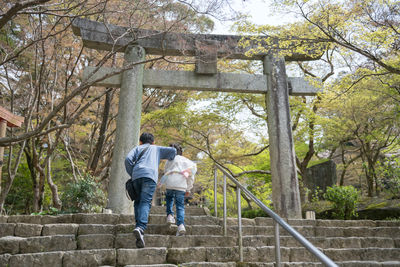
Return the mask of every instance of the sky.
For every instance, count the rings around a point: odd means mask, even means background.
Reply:
[[[270,25],[277,25],[292,21],[295,19],[292,15],[285,14],[273,15],[272,9],[270,6],[271,0],[234,0],[232,5],[233,9],[251,15],[251,21],[256,24],[261,25],[269,24]],[[231,25],[232,27],[233,22],[222,22],[214,19],[215,25],[214,29],[213,34],[236,34],[230,30]]]

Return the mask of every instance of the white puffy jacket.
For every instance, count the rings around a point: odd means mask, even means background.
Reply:
[[[164,175],[161,179],[161,183],[165,185],[167,189],[171,189],[190,192],[193,186],[195,173],[197,172],[197,168],[196,163],[184,157],[185,156],[176,155],[174,160],[168,160],[165,165],[164,171]],[[186,171],[190,174],[187,177],[181,172]]]

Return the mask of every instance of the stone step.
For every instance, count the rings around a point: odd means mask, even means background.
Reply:
[[[307,239],[315,246],[321,248],[364,248],[369,247],[392,248],[400,248],[400,238],[395,239],[388,237],[389,238],[383,237],[311,237]],[[262,236],[258,235],[256,236],[243,236],[243,246],[275,246],[275,236]],[[290,236],[280,236],[280,245],[283,247],[292,247],[301,246],[299,242]]]
[[[39,224],[13,223],[0,224],[0,237],[7,236],[30,237],[63,234],[71,234],[75,235],[90,234],[102,234],[131,233],[135,227],[134,224],[66,224],[47,224],[43,225]],[[400,228],[396,227],[323,227],[301,226],[294,226],[292,227],[306,238],[315,237],[375,237],[400,238]],[[186,235],[223,235],[223,227],[219,225],[186,225]],[[270,226],[245,226],[241,227],[243,235],[249,235],[270,236],[274,234],[274,227]],[[169,225],[165,224],[149,224],[145,234],[154,234],[175,235],[176,231],[176,225]],[[237,236],[238,226],[228,226],[227,231],[227,236]],[[289,235],[285,230],[281,230],[279,235],[283,237]]]
[[[400,221],[389,221],[357,220],[323,220],[319,219],[315,220],[299,219],[290,219],[285,221],[292,226],[297,226],[304,225],[313,226],[336,227],[364,227],[362,226],[369,227],[400,227]],[[273,226],[273,219],[266,217],[258,217],[254,219],[255,225],[264,226]]]
[[[274,260],[274,247],[244,247],[244,263],[238,263],[238,247],[216,247],[178,248],[168,249],[164,247],[158,248],[128,249],[101,249],[47,252],[19,254],[15,255],[7,254],[0,255],[0,266],[83,266],[116,266],[145,265],[167,265],[169,266],[177,264],[181,266],[273,266]],[[340,266],[400,266],[399,257],[400,253],[399,249],[327,249],[322,251]],[[322,265],[309,252],[304,249],[296,248],[281,248],[282,261],[286,264],[282,266],[311,266]]]
[[[4,216],[0,216],[0,223],[18,223],[41,224],[69,223],[86,224],[90,223],[101,224],[121,224],[134,222],[134,214],[107,214],[103,213],[99,214],[75,213],[77,214],[62,214],[53,216],[51,215],[20,215]],[[195,207],[190,206],[185,208],[185,212],[186,218],[192,216],[207,216],[209,212],[207,208]],[[160,218],[166,215],[165,207],[157,206],[153,206],[151,209],[150,217],[155,216]]]
[[[196,247],[194,248],[172,248],[168,249],[167,262],[177,264],[187,262],[187,258],[197,262],[235,262],[239,261],[238,247]],[[400,249],[388,248],[376,248],[354,249],[348,248],[346,249],[324,249],[322,250],[328,257],[334,261],[398,261],[400,258]],[[274,247],[268,246],[262,247],[243,247],[243,258],[245,262],[274,262]],[[304,248],[293,247],[291,248],[281,248],[281,253],[282,261],[291,262],[318,262],[318,259]]]
[[[79,213],[75,214],[62,214],[54,216],[50,215],[24,215],[0,216],[0,223],[18,223],[41,224],[69,223],[84,224],[125,224],[134,222],[134,216],[130,214],[88,214]],[[396,227],[400,228],[400,221],[383,221],[361,220],[285,220],[292,226],[308,226],[331,227]],[[222,218],[216,218],[212,216],[208,216],[209,212],[207,208],[188,206],[185,211],[186,215],[187,224],[215,224],[222,225]],[[149,219],[150,223],[157,224],[164,223],[166,214],[165,207],[157,206],[152,206],[151,213]],[[253,219],[242,218],[242,225],[273,226],[273,219],[265,217],[260,217]],[[227,218],[227,225],[237,225],[237,218]]]
[[[101,234],[61,235],[30,237],[26,238],[9,236],[0,238],[0,254],[19,254],[43,252],[77,250],[125,248],[136,248],[136,240],[132,233],[122,234],[108,234],[105,233]],[[237,245],[237,237],[214,235],[188,235],[184,236],[160,235],[145,235],[145,239],[146,247],[188,248],[191,247],[232,247]],[[322,249],[335,248],[396,248],[400,249],[400,239],[382,238],[368,237],[370,238],[356,238],[310,238],[309,241],[315,246]],[[243,246],[254,247],[275,246],[275,239],[273,236],[243,236]],[[282,248],[289,247],[296,247],[300,245],[293,237],[280,237],[280,244]]]

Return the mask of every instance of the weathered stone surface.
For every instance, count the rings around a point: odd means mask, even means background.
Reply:
[[[70,223],[69,224],[73,223],[72,216],[72,214],[62,214],[58,215],[43,215],[41,218],[41,224],[57,224],[61,223],[66,224]]]
[[[20,241],[20,253],[34,253],[41,252],[58,251],[62,251],[75,250],[77,247],[76,241],[74,235],[59,235],[55,236],[46,236],[34,237],[26,238]]]
[[[62,267],[63,252],[48,252],[44,253],[22,254],[11,256],[9,260],[9,265],[12,266],[18,266],[41,267],[47,266],[58,267]]]
[[[12,223],[0,223],[0,237],[9,236],[14,236],[15,232],[15,230],[16,224]]]
[[[42,231],[43,226],[39,224],[31,224],[17,223],[15,229],[15,236],[25,237],[40,236]]]
[[[107,249],[114,248],[114,235],[110,234],[89,234],[87,235],[79,235],[77,240],[78,246],[78,248],[82,250],[97,249]]]
[[[400,258],[400,251],[399,249],[391,248],[366,248],[362,250],[358,250],[357,253],[353,252],[355,254],[359,254],[361,260],[363,260],[382,261],[382,259],[385,259],[385,261],[394,260],[399,260]]]
[[[120,214],[118,224],[131,224],[135,223],[135,219],[134,215],[128,214]],[[150,217],[151,219],[151,214]]]
[[[167,248],[145,248],[141,249],[117,249],[117,260],[119,265],[127,265],[132,264],[136,265],[151,264],[158,264],[165,263],[167,258]]]
[[[154,234],[171,235],[175,235],[177,230],[177,226],[175,225],[157,224],[159,225],[148,225],[148,229],[146,230],[145,234]],[[191,227],[187,225],[186,229],[187,235],[189,232]]]
[[[171,239],[171,247],[187,247],[191,246],[196,247],[212,247],[225,246],[229,247],[231,246],[235,246],[237,242],[237,238],[236,237],[226,236],[226,237],[218,235],[198,235],[190,236],[186,235],[188,236],[182,237],[171,236],[170,241]]]
[[[395,243],[394,247],[396,248],[400,248],[400,238],[397,238],[393,239],[394,245]]]
[[[336,238],[322,238],[318,239],[322,241],[327,241],[330,243],[323,245],[321,243],[321,247],[330,248],[361,248],[363,247],[361,244],[362,239],[358,238],[345,238],[340,237]],[[316,246],[319,246],[319,243],[312,243]]]
[[[4,216],[0,215],[0,223],[7,223],[8,219],[8,216]]]
[[[293,227],[294,226],[315,226],[316,224],[316,220],[308,219],[290,219],[286,221],[288,222],[287,223]]]
[[[78,230],[79,226],[78,224],[47,224],[43,226],[42,233],[43,236],[54,235],[77,235]]]
[[[334,161],[328,159],[328,161],[315,165],[311,167],[306,169],[306,175],[302,178],[305,186],[313,193],[317,190],[321,190],[325,192],[327,187],[330,186],[336,185],[337,179],[336,169],[336,165]]]
[[[264,71],[266,77],[268,89],[265,99],[268,115],[268,128],[271,176],[272,184],[272,201],[274,205],[274,209],[282,218],[299,219],[302,217],[301,210],[301,205],[294,147],[291,125],[291,120],[289,104],[288,85],[284,59],[275,55],[269,54],[263,58]]]
[[[296,231],[302,235],[306,237],[314,237],[315,235],[315,228],[311,226],[293,226],[294,230]],[[283,235],[289,235],[286,230],[281,227],[280,230],[280,231],[282,234]]]
[[[359,250],[358,249],[356,254],[355,252],[356,250],[354,249],[332,249],[328,248],[330,249],[325,249],[324,248],[323,253],[332,260],[336,262],[337,261],[360,261],[361,259],[360,253],[358,253]]]
[[[190,226],[186,227],[186,234],[189,235],[222,235],[223,231],[222,227],[221,226],[207,225],[201,226],[203,225],[192,225],[194,226]]]
[[[117,224],[119,220],[119,215],[117,214],[73,214],[72,217],[73,222],[79,224]]]
[[[147,247],[170,247],[170,236],[168,235],[151,235],[145,234],[144,238],[146,246]],[[115,241],[115,248],[136,248],[136,239],[132,233],[128,233],[130,234],[117,234]]]
[[[117,234],[122,234],[133,233],[133,231],[135,228],[135,224],[119,224],[115,226],[116,235]],[[152,225],[148,225],[149,228]],[[147,230],[146,233],[149,233]]]
[[[191,262],[189,263],[184,263],[179,265],[179,266],[186,267],[235,267],[238,265],[234,262],[221,262],[223,263],[217,262]]]
[[[186,259],[190,259],[191,262],[203,262],[207,261],[207,248],[203,247],[194,247],[190,248],[174,248],[168,249],[167,260],[168,263],[173,263],[175,264],[187,262],[189,261]]]
[[[43,216],[37,215],[12,215],[14,216],[9,216],[8,221],[8,223],[18,223],[35,224],[41,224],[41,217]]]
[[[289,257],[290,261],[297,262],[305,262],[320,261],[314,255],[309,252],[306,248],[302,247],[298,247],[294,248],[290,248],[290,255]]]
[[[400,221],[373,221],[375,222],[377,227],[399,227],[400,229]],[[362,221],[364,221],[363,219]]]
[[[255,74],[219,73],[211,76],[207,75],[202,75],[189,71],[148,70],[144,70],[143,83],[143,87],[148,88],[159,88],[169,90],[184,90],[207,91],[214,91],[216,90],[226,92],[249,93],[264,94],[267,92],[266,75]],[[102,80],[102,78],[112,73],[118,73],[118,68],[113,68],[103,67],[97,70],[97,67],[93,67],[87,66],[83,72],[83,79],[91,82],[100,80],[94,84],[98,86],[111,87],[120,87],[122,75],[118,74],[112,76]],[[289,95],[315,95],[322,90],[312,86],[302,78],[296,77],[288,77],[288,85],[291,89]]]
[[[253,219],[243,218],[242,219],[242,226],[253,226],[255,225],[255,221]],[[237,226],[238,224],[238,219],[236,218],[227,218],[227,225],[230,226]],[[223,219],[220,219],[220,224],[222,227],[223,223]],[[211,223],[209,224],[215,224],[213,223],[209,222]]]
[[[255,220],[255,224],[259,226],[273,226],[273,219],[268,217],[257,217],[253,220]]]
[[[274,245],[274,237],[272,236],[258,235],[256,236],[253,235],[249,236],[244,236],[243,239],[243,245],[244,247],[253,246],[255,247],[260,246],[270,246]],[[283,240],[282,239],[287,237],[280,237],[280,238],[281,244]]]
[[[185,223],[188,225],[216,225],[220,224],[219,219],[211,216],[185,216]],[[164,218],[164,223],[165,221],[165,216]]]
[[[315,227],[315,236],[336,237],[334,236],[344,236],[344,229],[339,227]]]
[[[206,248],[206,251],[207,261],[214,262],[238,261],[239,261],[239,252],[238,247],[215,247],[213,248]]]
[[[265,46],[269,50],[273,48],[264,37],[260,36],[260,41],[254,42],[254,36],[250,37],[233,35],[195,34],[188,34],[139,29],[135,28],[130,28],[88,20],[86,19],[74,18],[73,23],[73,30],[75,34],[82,37],[83,42],[86,47],[103,50],[115,50],[123,52],[124,47],[130,44],[135,43],[145,48],[148,54],[163,55],[170,55],[174,56],[178,55],[191,56],[195,56],[199,44],[208,44],[213,41],[217,49],[216,54],[220,57],[225,57],[233,59],[261,59],[266,53],[252,53],[252,56],[244,55],[247,50],[261,46]],[[296,61],[318,59],[323,54],[317,54],[310,57],[311,50],[304,54],[296,53],[285,58],[289,61],[294,60]],[[239,41],[243,38],[247,38],[252,45],[244,47],[239,46]],[[278,39],[274,39],[269,42],[274,42],[275,46],[279,43]],[[280,49],[292,49],[294,48],[282,47]]]
[[[115,248],[136,248],[136,239],[132,233],[128,234],[117,234],[115,240]],[[146,246],[151,246],[148,242],[147,237],[148,239],[148,235],[145,235],[145,242]]]
[[[4,254],[0,255],[0,266],[8,266],[6,267],[10,266],[9,264],[9,260],[12,255],[10,254]]]
[[[376,222],[371,220],[316,220],[316,222],[317,226],[332,227],[359,227],[363,226],[370,227],[374,227],[376,226]]]
[[[98,234],[115,234],[115,226],[110,224],[81,224],[80,226],[79,224],[78,235]]]
[[[19,245],[21,240],[24,240],[24,238],[11,236],[0,237],[0,254],[4,254],[7,253],[11,254],[15,254],[19,253]]]
[[[62,261],[63,267],[76,267],[80,266],[84,267],[89,266],[96,266],[107,265],[116,266],[116,253],[115,249],[99,249],[97,250],[80,250],[65,252],[64,256]]]
[[[267,246],[263,246],[261,247],[257,247],[258,255],[259,256],[258,260],[254,260],[254,261],[263,262],[273,262],[275,259],[275,247]],[[287,248],[281,247],[280,251],[281,255],[281,261],[284,262],[289,262],[290,260],[290,248]]]
[[[187,206],[189,207],[185,207],[185,216],[197,216],[206,215],[205,208],[197,206]],[[162,206],[152,206],[151,209],[151,214],[166,214],[166,207]],[[175,209],[174,210],[175,212]]]

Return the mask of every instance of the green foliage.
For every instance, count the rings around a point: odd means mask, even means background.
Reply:
[[[387,159],[377,164],[379,165],[376,169],[377,175],[377,182],[382,190],[388,192],[392,198],[400,198],[400,159],[395,157]]]
[[[324,196],[325,199],[334,203],[332,216],[337,219],[350,219],[353,217],[357,217],[356,206],[358,202],[359,194],[358,190],[351,186],[336,186],[336,185],[332,187],[328,187]]]
[[[269,217],[267,213],[266,213],[261,209],[247,209],[242,211],[242,217],[244,218],[248,218],[252,219],[258,217]]]
[[[32,179],[30,178],[30,174],[28,166],[25,162],[20,164],[17,175],[14,180],[10,190],[6,198],[4,207],[7,214],[29,214],[32,210],[33,192],[32,187],[33,189]],[[7,172],[3,172],[3,174]]]
[[[50,207],[49,209],[41,212],[33,213],[30,215],[56,215],[60,214],[60,210],[56,209],[58,208]]]
[[[100,184],[92,177],[88,173],[76,182],[68,184],[63,193],[61,198],[63,203],[63,210],[69,212],[100,212],[105,203],[106,199],[105,194],[100,187]]]

